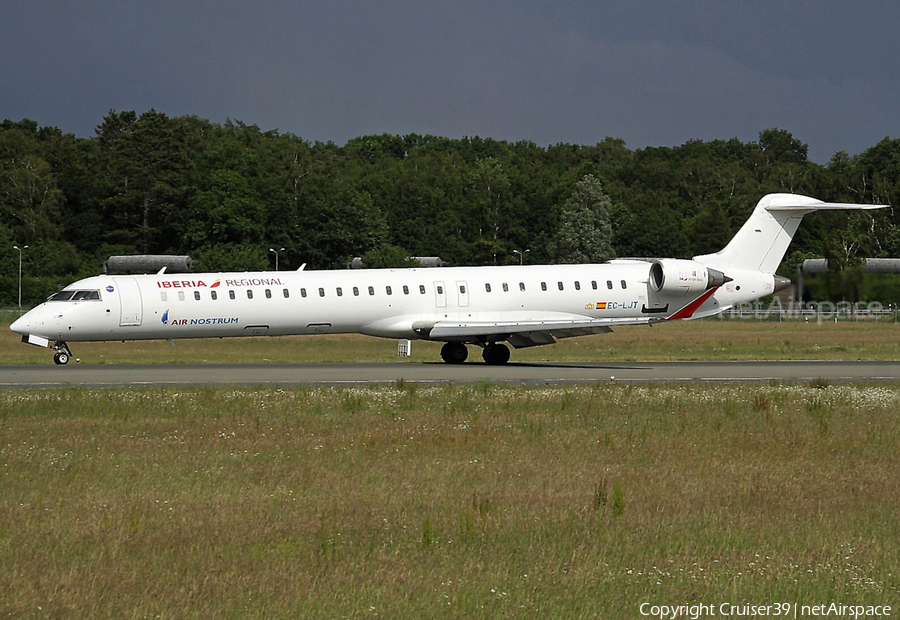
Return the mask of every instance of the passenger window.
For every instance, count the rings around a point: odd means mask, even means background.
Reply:
[[[247,298],[249,299],[253,299],[253,291],[249,289],[248,288],[246,292],[247,294]]]
[[[390,285],[387,285],[386,288],[386,294],[388,295],[392,295],[392,289]]]
[[[370,296],[374,296],[375,293],[373,285],[368,287],[368,292]]]
[[[359,296],[359,291],[358,287],[354,286],[352,290],[353,290],[353,295],[355,296]]]
[[[217,291],[213,290],[214,291],[210,291],[212,301],[213,300],[217,300]]]
[[[419,285],[419,288],[420,294],[425,294],[426,292],[426,290],[424,285]]]
[[[626,281],[625,280],[621,280],[620,284],[622,289],[626,289],[627,287]]]
[[[341,287],[337,287],[336,290],[337,296],[340,297],[342,296],[342,289]]]
[[[561,292],[562,291],[564,290],[564,286],[562,282],[558,282],[558,288]]]
[[[524,282],[520,282],[519,285],[519,290],[523,292],[526,290]]]
[[[161,297],[161,301],[166,302],[167,300],[167,293],[164,291],[162,291],[160,295]]]
[[[403,293],[406,295],[410,294],[409,293],[409,288],[407,285],[403,285]]]
[[[184,301],[185,299],[185,295],[183,291],[178,291],[178,297],[179,301]]]
[[[271,299],[272,295],[271,290],[269,289],[265,289],[265,295],[267,299]]]
[[[289,291],[286,287],[284,290],[283,288],[283,294],[284,298],[289,298]]]
[[[200,299],[200,292],[198,291],[194,291],[194,296],[195,300],[199,301]]]
[[[592,288],[593,290],[597,290],[598,288],[597,282],[596,280],[592,280],[591,285],[592,283]]]
[[[547,291],[547,286],[546,282],[541,282],[541,287],[542,291]]]
[[[575,281],[574,284],[575,290],[580,290],[580,283],[579,281]]]
[[[486,292],[490,293],[491,291],[491,286],[488,282],[487,284],[486,282],[485,287]]]
[[[320,297],[325,297],[325,292],[324,288],[319,287],[321,288],[318,289]]]
[[[437,294],[443,294],[443,287],[439,285],[436,288]]]
[[[508,283],[503,282],[502,285],[503,292],[508,292],[509,290]]]
[[[229,290],[229,296],[231,300],[234,300],[235,298],[235,291],[233,290]]]
[[[300,290],[302,299],[307,297],[307,292],[305,288],[301,288]]]
[[[465,285],[461,285],[460,284],[459,289],[460,294],[464,294],[466,293],[466,289]]]
[[[607,282],[607,288],[611,290],[613,287],[612,281],[610,280],[608,281]]]

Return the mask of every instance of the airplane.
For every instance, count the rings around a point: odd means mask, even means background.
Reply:
[[[298,271],[166,274],[164,268],[155,274],[94,276],[74,282],[13,322],[10,328],[28,344],[53,348],[55,364],[64,365],[72,358],[69,342],[264,336],[334,333],[356,333],[385,338],[444,342],[440,357],[451,365],[466,362],[469,345],[481,347],[485,364],[506,364],[511,357],[507,343],[516,349],[555,343],[557,339],[607,332],[618,326],[651,324],[711,316],[786,288],[791,281],[775,273],[805,213],[836,209],[877,209],[886,205],[830,203],[795,194],[770,194],[762,198],[746,222],[721,252],[684,259],[617,259],[603,264],[451,267],[324,271]]]

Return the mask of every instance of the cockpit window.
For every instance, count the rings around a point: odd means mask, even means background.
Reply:
[[[99,300],[100,298],[99,291],[95,290],[89,291],[76,291],[76,292],[72,299],[73,301],[88,300]]]
[[[51,296],[47,301],[53,302],[56,301],[75,301],[100,300],[100,294],[99,290],[65,290]]]

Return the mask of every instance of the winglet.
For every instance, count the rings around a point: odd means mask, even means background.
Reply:
[[[667,320],[683,319],[687,319],[691,318],[698,308],[707,301],[709,297],[713,295],[719,287],[712,287],[705,292],[700,296],[667,318]]]

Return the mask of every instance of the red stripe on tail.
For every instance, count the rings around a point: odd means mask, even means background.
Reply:
[[[682,319],[686,319],[691,318],[696,310],[712,296],[719,287],[713,287],[697,298],[667,318],[667,320]]]

